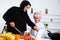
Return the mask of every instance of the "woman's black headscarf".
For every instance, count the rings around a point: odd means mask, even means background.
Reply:
[[[25,6],[30,5],[31,6],[30,2],[26,0],[25,0],[21,2],[20,7],[22,9],[24,9]]]

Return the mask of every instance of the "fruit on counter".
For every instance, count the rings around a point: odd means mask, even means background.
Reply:
[[[0,40],[6,40],[4,38],[0,37]]]
[[[24,40],[28,40],[30,38],[28,36],[24,36]]]
[[[3,33],[5,34],[0,33],[0,39],[7,40],[15,40],[15,35],[9,32],[10,33]]]
[[[10,32],[6,33],[2,34],[4,33],[0,33],[0,40],[17,40],[21,39],[22,36],[24,40],[35,40],[35,39],[31,37],[29,32],[28,31],[25,35],[23,34],[13,34]]]
[[[35,38],[31,37],[29,32],[25,32],[24,36],[24,40],[35,40]]]
[[[29,40],[35,40],[35,39],[30,37]]]
[[[28,36],[31,34],[29,32],[24,32],[26,33],[23,35]]]
[[[14,35],[11,35],[7,36],[6,40],[15,40],[15,36]]]
[[[15,34],[15,40],[19,40],[21,36],[19,35],[21,34]]]
[[[5,34],[1,34],[0,32],[0,40],[2,38],[3,39],[4,38],[6,40],[7,35]]]
[[[28,36],[24,36],[24,40],[35,40],[35,38],[29,37]]]

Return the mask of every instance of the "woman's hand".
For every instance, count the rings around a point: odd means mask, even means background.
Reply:
[[[36,26],[35,25],[33,29],[37,31],[38,33],[39,29],[37,26]]]
[[[14,22],[10,22],[10,26],[14,28],[15,27],[15,23]]]

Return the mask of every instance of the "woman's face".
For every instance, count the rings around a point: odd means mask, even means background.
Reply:
[[[23,11],[26,12],[30,7],[30,5],[28,5],[24,7]]]

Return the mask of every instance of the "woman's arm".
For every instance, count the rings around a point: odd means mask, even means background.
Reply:
[[[27,14],[26,14],[25,18],[28,25],[33,29],[37,31],[40,29],[32,22]]]

